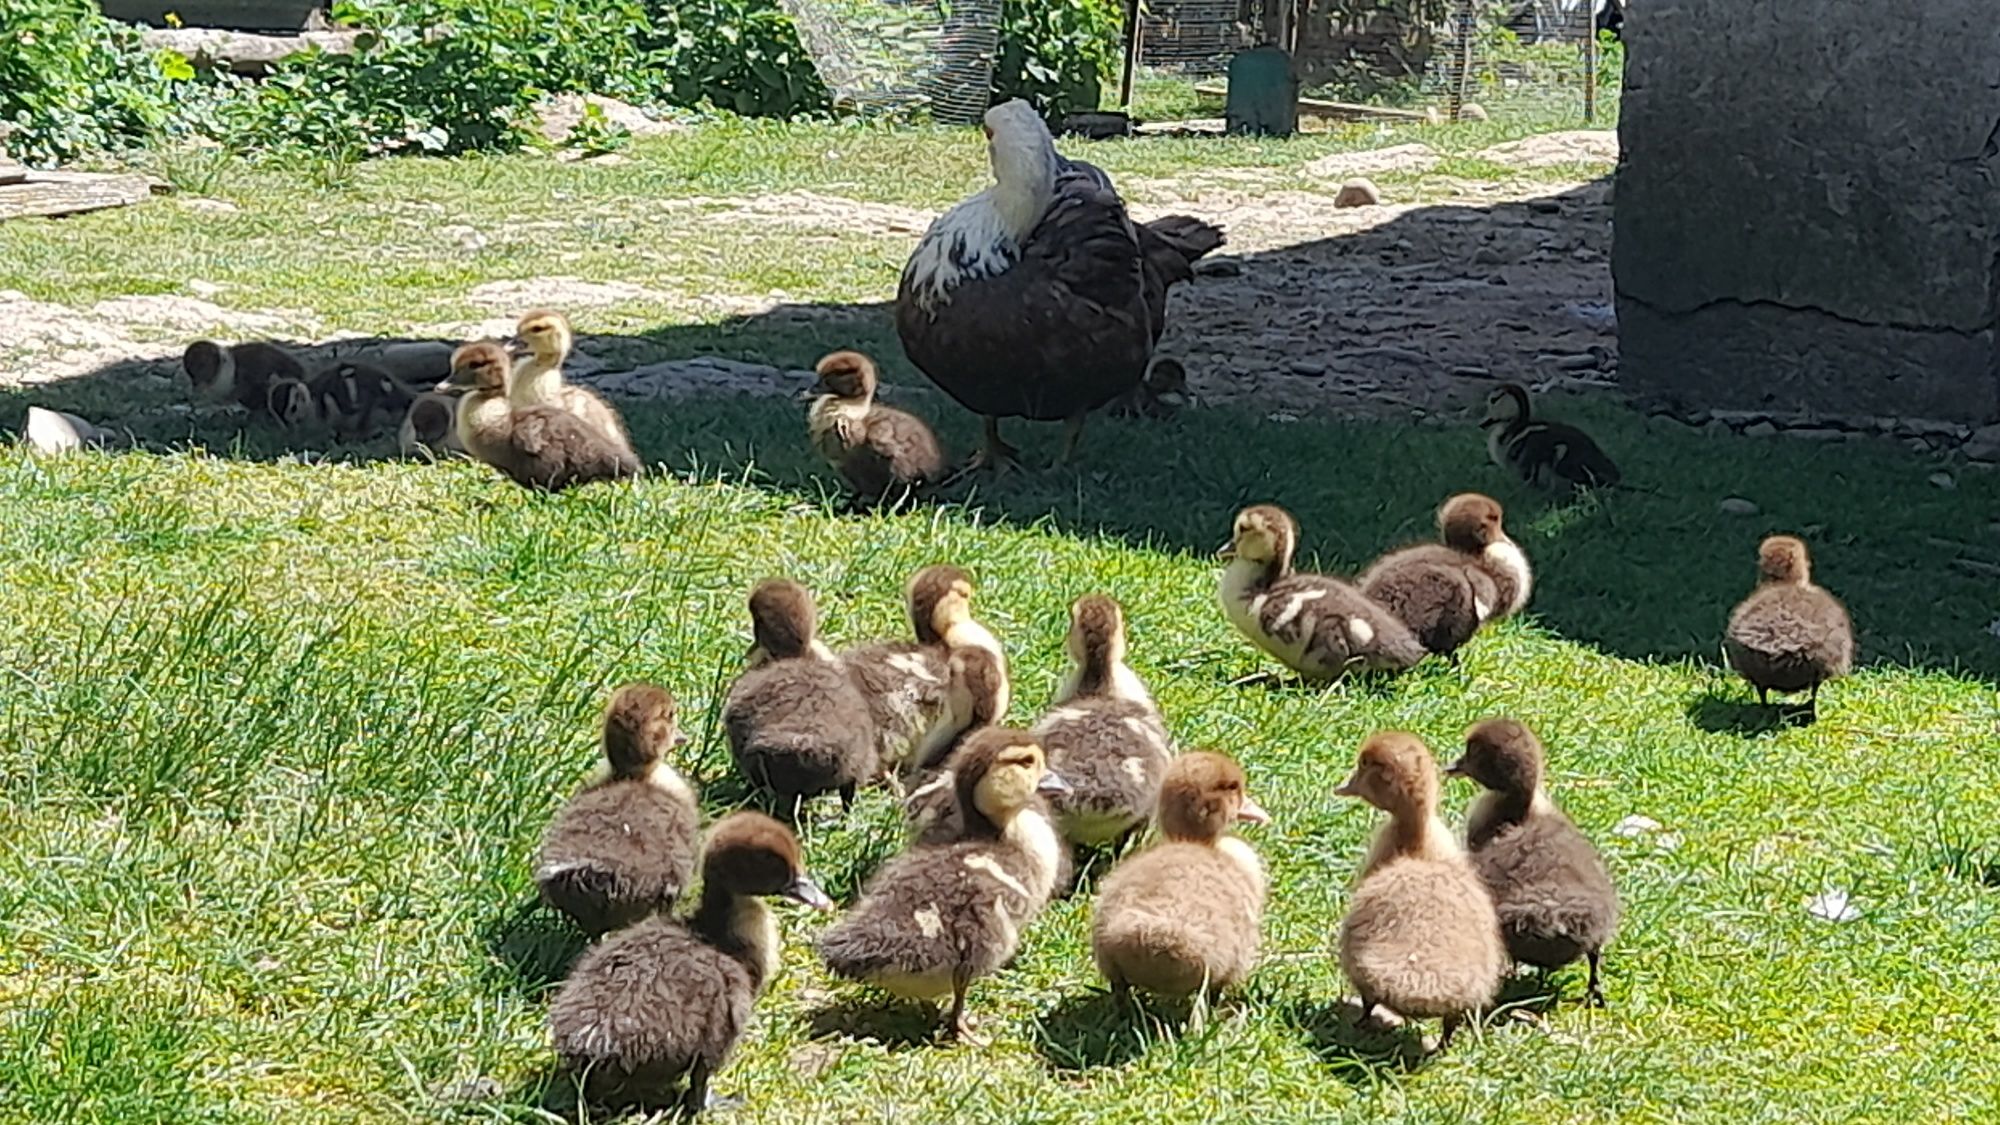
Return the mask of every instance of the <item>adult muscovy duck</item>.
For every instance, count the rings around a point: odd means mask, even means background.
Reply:
[[[1135,225],[1103,170],[1058,155],[1046,125],[1027,103],[1017,99],[989,109],[984,118],[995,185],[951,208],[929,227],[902,274],[896,305],[896,327],[908,357],[940,388],[985,420],[985,444],[974,465],[998,465],[1018,456],[1000,437],[998,419],[1005,417],[1066,421],[1065,460],[1074,457],[1086,415],[1139,385],[1165,324],[1168,289],[1193,277],[1192,263],[1224,242],[1220,228],[1181,214]]]

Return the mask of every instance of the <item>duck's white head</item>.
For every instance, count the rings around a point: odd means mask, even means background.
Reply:
[[[1047,125],[1026,101],[1015,99],[989,109],[983,118],[994,185],[952,208],[932,224],[911,258],[904,275],[910,291],[921,307],[932,309],[954,289],[970,280],[999,275],[1019,260],[1020,249],[1041,220],[1053,198],[1058,158]]]

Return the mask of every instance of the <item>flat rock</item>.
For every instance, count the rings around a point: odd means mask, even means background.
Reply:
[[[1339,153],[1319,158],[1304,166],[1303,171],[1306,175],[1328,180],[1346,181],[1357,176],[1400,171],[1424,171],[1440,163],[1442,156],[1429,145],[1413,143],[1357,152]]]
[[[771,365],[744,362],[713,356],[697,357],[648,365],[626,371],[601,374],[590,380],[601,391],[625,396],[668,398],[710,394],[731,394],[764,396],[793,395],[810,384],[814,372],[803,370],[787,371]]]
[[[1989,425],[1976,430],[1965,443],[1962,450],[1968,458],[1981,461],[2000,461],[2000,425]]]
[[[1544,167],[1578,164],[1616,163],[1619,156],[1618,134],[1612,130],[1575,130],[1538,135],[1489,147],[1476,153],[1479,159],[1519,167]]]
[[[547,98],[537,108],[539,131],[550,144],[560,145],[566,143],[584,116],[587,105],[596,107],[610,124],[622,127],[635,138],[670,135],[684,131],[686,126],[673,122],[656,119],[637,107],[616,99],[594,94],[563,93]]]
[[[1750,437],[1767,437],[1776,435],[1779,431],[1778,427],[1769,420],[1753,422],[1742,430],[1743,435]]]
[[[1376,205],[1382,201],[1380,191],[1372,181],[1364,177],[1356,177],[1343,183],[1334,199],[1334,207],[1339,208],[1352,208]]]
[[[1745,498],[1732,496],[1724,499],[1718,504],[1718,510],[1721,514],[1739,517],[1753,516],[1759,513],[1760,509],[1758,505]]]

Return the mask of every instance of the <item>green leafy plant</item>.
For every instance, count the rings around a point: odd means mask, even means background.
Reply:
[[[598,155],[617,151],[628,146],[632,138],[630,130],[622,124],[611,120],[600,105],[594,102],[585,102],[581,115],[564,142],[565,146],[586,155]]]
[[[129,148],[160,130],[175,104],[174,84],[193,75],[185,60],[171,53],[149,54],[140,45],[135,31],[102,18],[92,0],[8,0],[0,5],[0,121],[11,128],[5,144],[12,156],[33,164],[55,164],[93,152]]]
[[[788,15],[772,0],[650,0],[654,24],[652,49],[659,68],[657,91],[662,101],[685,106],[707,104],[748,116],[789,117],[823,112],[830,108],[830,96]]]
[[[1015,0],[1004,7],[1000,50],[993,76],[994,100],[1024,98],[1052,122],[1074,111],[1095,109],[1100,104],[1104,82],[1108,81],[1118,60],[1122,12],[1114,0]]]

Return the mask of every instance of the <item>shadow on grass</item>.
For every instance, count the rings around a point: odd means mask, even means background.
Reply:
[[[568,920],[536,899],[517,905],[482,928],[481,939],[492,958],[487,969],[491,982],[529,998],[539,998],[560,985],[589,942]]]
[[[1711,733],[1731,734],[1743,737],[1762,737],[1789,728],[1802,728],[1810,725],[1817,719],[1810,705],[1782,703],[1761,704],[1750,698],[1728,695],[1717,689],[1711,689],[1694,697],[1685,709],[1694,726]]]
[[[1031,1044],[1051,1070],[1070,1072],[1123,1065],[1141,1056],[1163,1041],[1183,1034],[1190,1025],[1192,1001],[1173,1001],[1137,993],[1122,1001],[1107,991],[1097,991],[1064,999],[1034,1024],[1030,1034]]]
[[[1418,1071],[1435,1056],[1425,1050],[1422,1025],[1414,1022],[1389,1031],[1359,1024],[1359,1004],[1350,998],[1330,1003],[1308,1000],[1295,1000],[1280,1006],[1281,1018],[1305,1037],[1305,1046],[1338,1077],[1355,1086],[1372,1086],[1392,1076]]]
[[[932,1047],[944,1042],[939,1033],[944,1019],[938,1006],[918,1001],[908,1001],[868,995],[839,999],[814,1011],[808,1022],[809,1036],[814,1039],[841,1038],[873,1042],[891,1050]]]
[[[1301,566],[1350,574],[1386,548],[1434,536],[1433,511],[1448,494],[1486,491],[1507,506],[1507,526],[1538,570],[1529,619],[1566,637],[1627,659],[1712,661],[1726,609],[1751,588],[1757,540],[1777,530],[1806,535],[1814,547],[1817,575],[1848,602],[1872,661],[2000,678],[2000,645],[1964,624],[1992,616],[1988,582],[1952,567],[1930,541],[1962,536],[1967,513],[2000,504],[2000,479],[1962,472],[1949,492],[1926,483],[1934,466],[1887,442],[1800,443],[1713,437],[1600,402],[1548,401],[1550,415],[1584,423],[1619,461],[1635,488],[1578,499],[1539,494],[1489,464],[1475,418],[1492,380],[1429,372],[1452,406],[1415,419],[1383,420],[1380,401],[1317,395],[1322,414],[1270,415],[1268,405],[1193,406],[1163,420],[1092,416],[1078,465],[1052,469],[1060,427],[1008,420],[1007,435],[1025,448],[1027,471],[965,480],[937,499],[993,524],[1035,525],[1207,558],[1242,505],[1271,501],[1290,508],[1302,523]],[[883,362],[887,398],[932,419],[949,448],[964,456],[978,441],[978,421],[929,386],[902,356],[886,303],[792,304],[709,323],[664,326],[634,335],[583,335],[579,346],[610,371],[709,354],[770,366],[763,383],[675,399],[620,399],[635,443],[649,463],[677,475],[737,481],[816,506],[841,489],[805,443],[796,372],[832,348],[862,347]],[[269,460],[300,454],[364,460],[392,455],[392,433],[360,445],[324,441],[237,414],[190,411],[174,348],[154,359],[116,363],[86,377],[0,392],[0,426],[17,425],[29,402],[132,428],[151,447],[199,445],[234,457]],[[1471,248],[1492,210],[1456,204],[1421,208],[1356,233],[1235,256],[1240,275],[1198,277],[1195,287],[1245,285],[1304,260],[1352,271],[1401,243],[1472,278]],[[1411,362],[1430,327],[1410,326],[1407,340],[1385,332],[1357,351],[1333,329],[1311,345],[1346,367],[1393,384],[1408,372],[1362,370]],[[1753,499],[1758,515],[1718,520],[1716,502],[1730,495]],[[1231,371],[1193,370],[1195,390],[1227,384]],[[1554,196],[1559,213],[1598,189],[1589,186]],[[1186,322],[1168,340],[1200,340],[1203,325]],[[1828,504],[1829,481],[1859,501]]]

